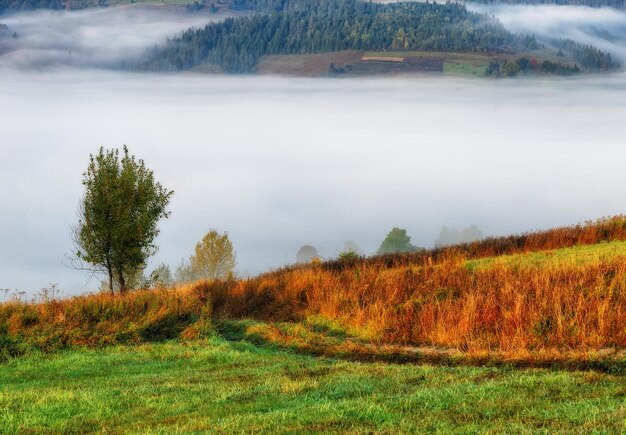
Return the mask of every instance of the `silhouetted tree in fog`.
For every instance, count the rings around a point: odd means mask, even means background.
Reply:
[[[411,238],[407,234],[407,230],[394,227],[387,235],[381,244],[377,252],[380,255],[385,254],[407,252],[415,251],[417,248],[410,243]]]
[[[318,252],[316,248],[310,245],[303,245],[298,251],[296,257],[297,263],[307,263],[314,259],[319,257]]]

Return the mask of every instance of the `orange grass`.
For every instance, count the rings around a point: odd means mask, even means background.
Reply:
[[[461,258],[453,257],[432,266],[407,266],[388,269],[380,265],[357,264],[339,271],[319,267],[279,272],[217,288],[208,283],[195,285],[194,291],[212,298],[214,314],[224,317],[249,317],[272,321],[301,320],[313,315],[335,320],[342,326],[379,342],[450,347],[466,351],[491,351],[530,352],[544,348],[595,350],[609,347],[626,348],[626,257],[580,265],[560,265],[549,268],[495,264],[488,268],[469,271]]]
[[[583,263],[525,264],[495,262],[488,267],[466,268],[466,261],[497,249],[499,253],[567,246],[623,238],[625,218],[613,218],[596,224],[495,240],[410,256],[385,257],[347,262],[332,262],[287,268],[252,278],[222,282],[200,282],[172,290],[138,291],[125,296],[100,294],[36,304],[16,302],[0,305],[0,353],[19,354],[26,347],[47,351],[76,346],[101,346],[123,342],[139,342],[181,337],[190,338],[200,336],[210,329],[209,318],[251,318],[272,322],[301,321],[314,316],[331,320],[353,334],[374,343],[440,347],[478,354],[486,352],[528,358],[543,352],[607,352],[626,348],[626,257],[615,256]]]
[[[211,305],[204,296],[185,287],[166,290],[143,290],[121,295],[111,295],[107,292],[39,303],[29,303],[14,301],[0,305],[0,360],[7,357],[20,355],[32,349],[50,352],[62,349],[85,346],[90,347],[100,347],[122,343],[138,343],[176,338],[194,338],[204,333],[210,327]]]
[[[626,240],[626,216],[618,216],[602,218],[595,221],[588,221],[574,226],[560,227],[547,230],[529,232],[522,234],[499,237],[489,237],[479,241],[403,254],[392,254],[372,257],[367,260],[369,264],[384,264],[388,267],[411,264],[424,260],[437,261],[453,254],[462,255],[468,258],[476,258],[493,257],[520,253],[560,249],[580,245],[591,245],[607,241]],[[341,262],[337,261],[326,262],[327,267],[337,266],[342,267]]]

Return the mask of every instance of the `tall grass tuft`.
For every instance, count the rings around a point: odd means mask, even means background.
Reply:
[[[211,306],[210,301],[203,295],[188,287],[181,287],[176,289],[142,290],[123,295],[112,295],[108,293],[101,293],[75,297],[70,299],[49,301],[35,304],[18,301],[13,301],[0,305],[0,358],[19,355],[33,349],[46,352],[79,346],[100,347],[123,343],[137,343],[177,338],[184,332],[186,336],[194,337],[206,332],[207,327],[199,328],[198,322],[206,319]],[[194,324],[197,332],[185,331]]]

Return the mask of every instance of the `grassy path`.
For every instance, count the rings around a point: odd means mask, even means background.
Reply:
[[[209,339],[183,343],[174,342],[93,350],[70,351],[48,356],[31,356],[0,365],[0,432],[177,432],[208,431],[220,433],[247,432],[406,432],[424,431],[457,432],[483,431],[538,432],[547,430],[559,432],[626,431],[626,380],[622,377],[592,372],[564,372],[535,369],[519,370],[510,368],[448,367],[351,362],[306,356],[260,347],[248,342],[231,342],[218,336]]]

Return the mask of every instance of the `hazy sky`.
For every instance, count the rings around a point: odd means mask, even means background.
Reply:
[[[171,205],[172,217],[161,225],[160,250],[149,267],[163,261],[174,267],[192,252],[194,244],[211,228],[229,232],[237,251],[240,272],[253,274],[294,261],[299,246],[312,243],[324,257],[335,256],[346,240],[353,240],[371,254],[392,226],[405,227],[417,245],[430,246],[442,225],[462,227],[476,223],[486,234],[500,234],[574,223],[587,219],[624,212],[626,109],[626,77],[623,73],[570,79],[470,80],[424,77],[348,80],[222,77],[191,74],[167,75],[126,74],[83,69],[48,69],[44,72],[15,71],[15,55],[0,57],[0,275],[0,286],[34,291],[57,281],[66,294],[95,289],[99,284],[63,265],[65,254],[71,254],[70,229],[82,191],[81,179],[90,155],[100,146],[119,147],[127,143],[132,153],[144,159],[164,185],[176,191]]]

